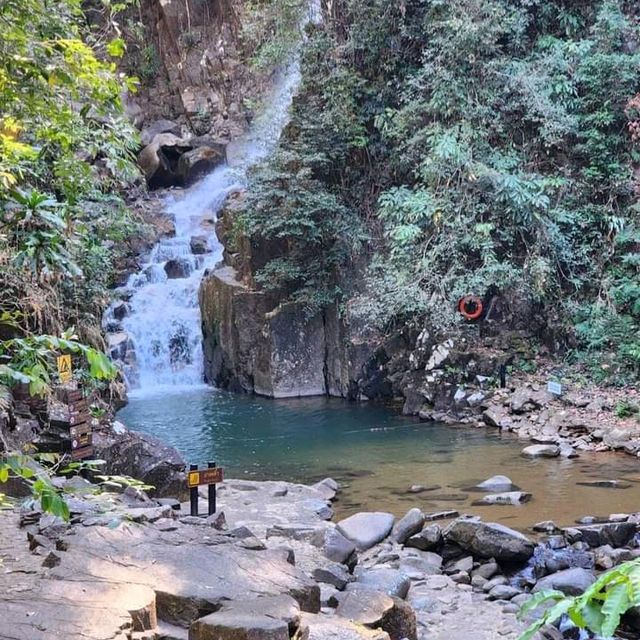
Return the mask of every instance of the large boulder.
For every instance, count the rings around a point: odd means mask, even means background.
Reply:
[[[143,148],[138,157],[138,163],[144,174],[150,187],[155,188],[172,186],[180,183],[177,172],[177,167],[180,156],[191,148],[188,142],[171,133],[162,133],[155,136],[150,144]]]
[[[348,539],[354,543],[357,549],[363,551],[369,549],[389,535],[392,529],[395,517],[391,513],[379,512],[360,512],[341,521],[337,525],[338,530]]]
[[[449,525],[443,534],[446,542],[455,543],[464,550],[482,558],[494,558],[499,561],[508,562],[525,562],[532,556],[535,548],[534,543],[521,533],[497,523],[485,523],[476,519],[458,519]]]
[[[152,494],[157,497],[175,497],[181,499],[187,499],[185,462],[177,450],[167,445],[162,441],[150,435],[128,430],[117,421],[109,431],[94,431],[93,442],[96,457],[106,461],[105,466],[100,468],[101,473],[113,475],[128,475],[154,487]]]
[[[183,139],[171,132],[164,132],[156,135],[151,140],[141,151],[138,156],[138,163],[146,178],[148,184],[151,188],[187,185],[225,161],[225,146],[208,139]]]
[[[562,592],[566,595],[576,596],[581,594],[595,582],[596,578],[592,571],[584,568],[574,567],[551,574],[538,580],[533,590],[534,592],[548,590],[557,590]]]
[[[224,162],[225,158],[224,146],[220,145],[214,147],[208,146],[201,146],[190,150],[182,154],[178,160],[177,171],[177,175],[181,184],[188,185]]]
[[[181,133],[181,128],[179,124],[171,120],[163,119],[159,119],[144,127],[140,134],[141,143],[144,146],[151,144],[156,136],[160,134],[169,133],[179,137]]]

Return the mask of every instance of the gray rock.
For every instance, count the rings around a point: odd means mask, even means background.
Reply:
[[[190,237],[190,246],[191,252],[195,255],[200,255],[205,254],[211,252],[208,243],[208,239],[206,235],[195,235]]]
[[[180,125],[173,121],[165,119],[160,119],[152,122],[141,131],[140,135],[140,139],[143,146],[149,145],[157,135],[167,133],[173,134],[175,136],[180,136],[181,130]]]
[[[617,480],[610,480],[602,480],[588,481],[578,482],[575,484],[582,486],[601,488],[626,489],[630,488],[631,484],[627,483]]]
[[[468,396],[466,399],[468,405],[473,408],[481,405],[484,401],[486,397],[484,393],[478,391]]]
[[[552,521],[548,520],[546,521],[538,522],[532,527],[533,531],[552,534],[558,533],[562,530]]]
[[[178,160],[177,169],[177,174],[179,182],[184,185],[190,184],[225,160],[225,154],[223,145],[217,145],[214,147],[204,145],[197,148],[189,150],[182,154]]]
[[[508,581],[506,577],[502,575],[498,575],[493,577],[492,579],[487,581],[483,587],[483,592],[488,593],[493,590],[496,586],[507,585]]]
[[[313,571],[312,576],[315,581],[326,583],[332,585],[339,590],[343,590],[353,578],[347,571],[343,565],[337,563],[317,568]]]
[[[471,578],[471,584],[474,588],[478,589],[482,589],[487,582],[488,580],[480,575],[475,574]]]
[[[442,541],[442,532],[440,526],[436,524],[432,524],[425,527],[418,533],[412,536],[405,542],[405,547],[414,548],[424,551],[431,551],[436,549]]]
[[[562,592],[566,595],[580,595],[596,581],[594,573],[584,568],[575,567],[558,572],[542,578],[535,585],[533,592],[545,590],[557,590]]]
[[[311,486],[316,490],[321,494],[324,499],[329,501],[333,499],[338,491],[339,487],[338,483],[334,480],[330,478],[327,478]]]
[[[549,458],[558,457],[560,454],[560,450],[558,446],[550,444],[539,444],[535,445],[530,445],[522,450],[522,455],[526,457],[537,458]]]
[[[335,614],[371,629],[380,628],[387,632],[392,640],[417,640],[416,618],[413,609],[405,602],[397,598],[393,598],[382,593],[358,590],[348,592],[341,598]]]
[[[463,404],[466,398],[466,393],[464,389],[462,388],[458,388],[455,393],[453,399],[455,404]]]
[[[388,536],[392,529],[395,518],[393,514],[381,512],[360,512],[341,521],[337,524],[337,528],[345,537],[353,542],[358,550],[367,550]]]
[[[470,575],[464,571],[459,572],[455,573],[450,576],[453,582],[458,584],[462,584],[469,585],[471,581]]]
[[[425,521],[435,521],[445,519],[451,519],[456,518],[460,515],[458,511],[454,510],[448,510],[444,511],[433,512],[429,513],[425,513]]]
[[[401,520],[397,522],[392,531],[392,539],[400,544],[404,544],[408,538],[416,534],[422,530],[425,520],[424,515],[420,509],[416,508],[411,508]]]
[[[408,592],[410,585],[410,580],[404,571],[392,568],[378,567],[361,571],[357,574],[356,581],[347,586],[347,590],[358,589],[363,589],[381,592],[394,597],[405,598]]]
[[[498,573],[499,567],[497,563],[493,561],[481,565],[473,571],[473,576],[477,575],[480,576],[486,580],[490,579]]]
[[[471,573],[473,566],[473,557],[469,556],[466,556],[452,563],[448,564],[445,570],[445,574],[452,575],[461,572]]]
[[[187,278],[191,272],[192,268],[192,264],[189,260],[182,258],[175,258],[167,261],[163,267],[168,279],[172,279]]]
[[[529,493],[518,491],[511,491],[502,493],[485,495],[480,499],[473,502],[473,505],[517,505],[526,503],[531,499],[532,495]]]
[[[476,485],[476,488],[489,492],[503,492],[512,491],[514,488],[513,482],[507,476],[501,475],[496,475]]]
[[[302,635],[307,640],[390,640],[389,634],[381,629],[369,629],[361,625],[337,616],[313,615],[304,613],[302,617],[303,622],[302,625],[309,637]]]
[[[411,485],[407,491],[407,493],[417,494],[425,492],[433,491],[441,489],[441,485],[426,485],[428,486],[417,484],[413,484],[415,485]]]
[[[575,448],[565,443],[560,443],[560,456],[564,458],[572,459],[580,457]]]
[[[489,591],[488,596],[490,600],[510,600],[521,593],[519,589],[506,584],[501,585],[497,585]]]
[[[125,428],[118,428],[109,432],[93,431],[93,443],[96,458],[105,460],[106,464],[100,468],[102,473],[112,475],[125,475],[133,477],[155,487],[152,497],[169,497],[181,500],[189,498],[186,487],[185,462],[177,450],[155,437],[144,433],[130,431]]]
[[[440,574],[443,560],[442,557],[437,554],[429,552],[425,552],[419,556],[412,556],[404,558],[400,564],[400,570],[411,579],[418,580],[423,579],[427,576]]]
[[[300,610],[298,604],[290,596],[282,595],[280,596],[270,596],[248,600],[233,601],[223,604],[221,609],[192,623],[189,630],[189,640],[289,640],[289,629],[297,629],[300,624]]]
[[[446,541],[455,543],[465,550],[476,556],[487,558],[494,558],[499,561],[514,562],[524,562],[532,556],[534,551],[534,544],[524,535],[503,525],[495,523],[484,523],[478,520],[464,519],[458,519],[448,526],[443,535]]]
[[[346,564],[351,557],[354,556],[356,549],[355,544],[349,540],[336,528],[331,528],[326,531],[324,541],[323,552],[326,557],[335,562]]]
[[[613,548],[626,546],[634,536],[636,532],[636,525],[631,522],[618,522],[614,523],[606,523],[575,527],[581,534],[581,539],[592,547],[597,547],[610,544]]]

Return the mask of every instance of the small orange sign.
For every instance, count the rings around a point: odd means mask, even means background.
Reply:
[[[67,354],[65,355],[57,356],[57,365],[60,382],[64,384],[72,380],[72,374],[71,355]]]
[[[189,471],[187,479],[188,487],[195,487],[201,485],[206,485],[215,484],[223,482],[223,468],[219,467],[206,469],[196,471]]]

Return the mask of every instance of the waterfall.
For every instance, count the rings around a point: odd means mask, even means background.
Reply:
[[[130,276],[126,286],[128,294],[128,313],[121,321],[122,328],[128,337],[127,356],[122,366],[131,395],[139,395],[190,388],[203,383],[203,364],[201,322],[198,300],[198,289],[206,269],[212,268],[221,260],[223,248],[216,238],[214,228],[215,220],[229,193],[245,185],[247,170],[267,157],[274,149],[289,118],[289,109],[300,82],[300,51],[296,50],[287,64],[277,72],[261,113],[243,138],[230,144],[227,151],[227,161],[193,186],[166,199],[166,210],[175,223],[175,235],[161,240],[151,251],[140,271]],[[190,243],[194,236],[206,236],[207,253],[194,254]],[[315,1],[301,26],[318,19],[318,9]],[[115,304],[105,313],[105,325],[113,324]]]

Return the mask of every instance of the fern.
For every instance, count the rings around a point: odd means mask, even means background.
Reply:
[[[519,640],[530,640],[543,626],[555,623],[566,614],[577,627],[588,630],[605,638],[612,638],[619,626],[621,617],[631,608],[640,605],[640,558],[622,564],[603,574],[582,595],[568,598],[557,591],[541,592],[536,594],[524,604],[520,611],[520,618],[551,602],[556,603],[549,608],[520,636]]]

